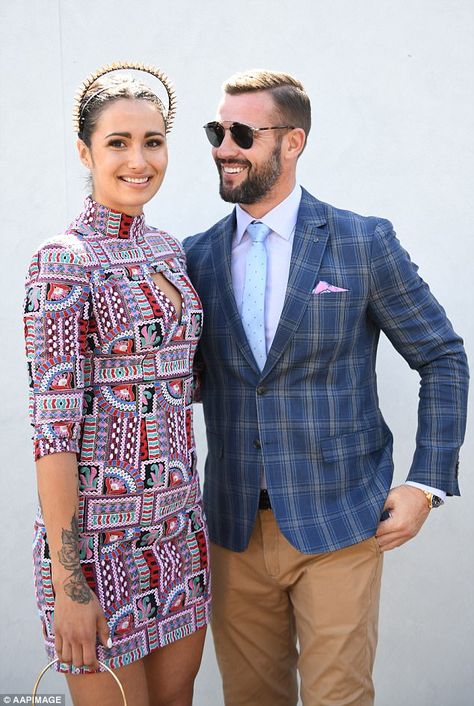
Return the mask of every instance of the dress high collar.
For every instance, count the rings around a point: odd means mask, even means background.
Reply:
[[[94,231],[112,238],[125,239],[135,239],[145,231],[145,222],[144,215],[131,216],[111,209],[94,201],[90,195],[85,201],[83,213],[78,217],[77,222],[86,226]]]

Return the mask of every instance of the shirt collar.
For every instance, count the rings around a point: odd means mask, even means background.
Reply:
[[[236,219],[237,223],[234,243],[237,245],[241,242],[243,236],[249,224],[254,220],[258,220],[264,223],[274,232],[284,239],[289,240],[296,224],[302,193],[301,186],[297,183],[292,192],[282,201],[264,216],[262,218],[256,219],[241,208],[239,204],[236,205]]]

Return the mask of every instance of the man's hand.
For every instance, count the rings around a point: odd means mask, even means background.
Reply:
[[[384,509],[390,513],[390,518],[379,523],[376,536],[381,551],[387,551],[399,546],[411,539],[418,533],[430,512],[425,494],[421,489],[407,485],[402,485],[392,489],[388,494]]]

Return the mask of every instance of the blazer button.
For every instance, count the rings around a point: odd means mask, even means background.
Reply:
[[[253,447],[256,449],[261,449],[261,443],[259,439],[255,439],[253,442]]]
[[[266,390],[265,386],[261,385],[259,386],[258,386],[256,390],[258,396],[259,395],[263,395],[266,391]]]

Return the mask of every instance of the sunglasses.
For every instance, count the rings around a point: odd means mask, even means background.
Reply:
[[[289,129],[293,129],[293,126],[277,126],[256,128],[237,122],[233,122],[227,128],[221,123],[216,121],[212,121],[203,126],[207,137],[212,146],[217,148],[221,145],[224,139],[226,130],[229,130],[235,143],[242,149],[249,149],[252,147],[255,133],[270,130]]]

